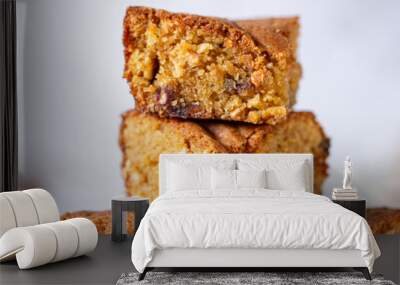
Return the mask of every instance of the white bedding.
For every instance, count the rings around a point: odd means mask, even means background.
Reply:
[[[172,192],[164,194],[154,201],[141,222],[132,244],[132,261],[136,269],[141,273],[152,258],[154,249],[177,248],[254,248],[325,249],[358,249],[371,273],[374,261],[381,254],[366,220],[360,216],[333,203],[326,197],[305,192],[293,191],[280,191],[249,189],[237,191],[223,191],[211,194],[205,192],[193,191]]]

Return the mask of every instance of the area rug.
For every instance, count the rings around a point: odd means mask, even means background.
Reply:
[[[373,275],[373,281],[366,280],[360,272],[320,272],[316,273],[310,272],[148,272],[144,280],[138,282],[138,273],[132,273],[122,274],[116,284],[118,285],[151,284],[163,285],[164,284],[180,285],[187,284],[220,284],[224,285],[241,284],[265,284],[269,285],[282,284],[289,285],[296,284],[320,284],[337,285],[356,284],[396,285],[392,281],[384,280],[382,276],[378,275]]]

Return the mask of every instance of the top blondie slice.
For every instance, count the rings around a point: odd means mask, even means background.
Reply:
[[[175,13],[143,7],[129,7],[126,12],[124,23],[125,69],[124,76],[130,84],[131,91],[136,100],[136,107],[143,112],[156,113],[162,117],[171,117],[227,120],[247,122],[258,124],[265,123],[274,124],[285,119],[290,108],[295,102],[295,95],[301,75],[301,68],[296,59],[297,38],[299,26],[298,18],[277,18],[231,22],[222,19]]]

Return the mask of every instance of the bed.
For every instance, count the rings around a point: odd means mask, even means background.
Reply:
[[[141,273],[138,279],[143,279],[147,271],[156,268],[211,267],[236,268],[242,271],[246,268],[297,267],[350,267],[362,271],[366,278],[370,280],[374,261],[381,254],[366,220],[360,216],[330,201],[327,197],[313,194],[313,158],[311,154],[161,154],[159,165],[159,182],[160,196],[151,204],[136,233],[132,245],[132,261],[136,269]]]

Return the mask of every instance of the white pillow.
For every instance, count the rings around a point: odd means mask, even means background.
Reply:
[[[168,161],[166,165],[166,191],[202,190],[207,190],[211,191],[211,168],[222,169],[236,169],[236,160],[228,159],[220,159],[216,160],[206,159],[177,159],[172,161]]]
[[[305,187],[307,186],[306,165],[304,161],[299,163],[291,163],[290,166],[282,169],[273,169],[267,172],[267,176],[268,186],[269,189],[277,190],[306,191]]]
[[[212,189],[215,190],[221,189],[228,190],[235,190],[236,188],[236,170],[224,169],[220,169],[212,168],[211,173]]]
[[[211,189],[210,178],[210,174],[211,168],[204,166],[187,166],[179,164],[173,163],[169,163],[168,168],[167,187],[168,191],[177,191]]]
[[[248,161],[238,160],[238,166],[239,170],[259,170],[266,169],[267,173],[267,188],[273,190],[305,191],[306,191],[306,186],[310,184],[309,179],[309,174],[310,170],[306,161],[302,160],[277,160],[275,161],[270,161],[268,162],[260,160],[256,160]]]
[[[237,188],[267,188],[267,171],[264,169],[260,170],[236,170],[236,174]]]
[[[266,170],[250,170],[252,171],[240,170],[218,169],[212,168],[211,171],[212,190],[237,190],[243,188],[267,188],[267,183]]]

